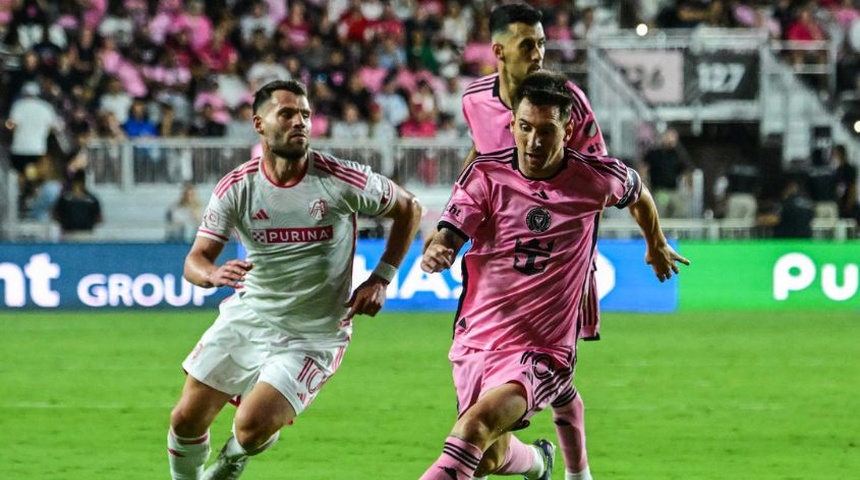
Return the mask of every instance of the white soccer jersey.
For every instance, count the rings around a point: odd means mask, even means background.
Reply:
[[[358,213],[376,216],[386,214],[395,204],[395,187],[389,179],[374,172],[367,166],[310,150],[307,171],[299,181],[289,186],[277,185],[265,174],[260,157],[250,160],[223,177],[210,198],[198,235],[226,243],[234,229],[247,251],[247,260],[255,265],[247,274],[243,287],[237,291],[240,298],[263,319],[282,329],[299,334],[331,333],[350,327],[343,322],[348,309],[344,307],[351,291],[352,262],[355,250]]]

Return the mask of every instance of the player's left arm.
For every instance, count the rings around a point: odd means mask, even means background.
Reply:
[[[423,211],[417,198],[405,189],[392,183],[395,195],[394,205],[385,216],[393,220],[382,256],[372,274],[355,291],[347,304],[350,308],[348,316],[350,318],[356,314],[360,314],[373,316],[381,310],[385,300],[385,292],[388,285],[395,276],[397,270],[415,238]]]
[[[660,225],[659,216],[657,209],[650,191],[643,185],[639,198],[628,206],[630,213],[640,228],[646,241],[646,254],[645,259],[647,264],[651,265],[658,279],[662,282],[671,278],[673,272],[678,275],[679,271],[678,262],[690,266],[690,261],[676,252],[668,243]]]

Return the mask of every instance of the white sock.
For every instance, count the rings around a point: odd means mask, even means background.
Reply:
[[[539,448],[533,445],[529,446],[533,453],[533,467],[525,474],[525,478],[530,479],[536,479],[541,477],[545,472],[544,464],[544,460]]]
[[[472,477],[472,480],[486,480],[489,478],[487,477]]]
[[[565,480],[593,480],[590,471],[589,466],[586,466],[581,472],[575,473],[566,472],[565,476]]]
[[[195,480],[199,479],[203,472],[203,467],[210,454],[210,443],[208,430],[203,436],[195,438],[187,438],[176,436],[171,427],[168,433],[167,440],[167,444],[169,463],[171,476],[173,480]]]

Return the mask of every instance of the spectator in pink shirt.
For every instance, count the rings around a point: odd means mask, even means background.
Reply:
[[[301,2],[290,2],[288,14],[278,25],[277,29],[277,33],[287,38],[294,51],[299,51],[307,46],[309,42],[312,29],[311,23],[307,20],[306,13],[306,6]]]
[[[417,108],[413,107],[409,118],[399,126],[399,133],[402,138],[435,138],[437,131],[436,122],[432,111],[427,111],[422,108]]]
[[[208,65],[213,72],[220,73],[227,71],[229,64],[237,62],[239,58],[236,48],[233,46],[228,37],[229,30],[226,24],[223,24],[214,30],[213,35],[209,43],[197,51],[198,58],[204,63]]]
[[[365,54],[365,59],[358,71],[358,75],[363,83],[369,91],[375,94],[381,90],[383,82],[389,71],[379,65],[379,59],[378,55],[375,51],[371,50]]]
[[[209,45],[212,40],[213,34],[213,29],[211,21],[204,11],[204,3],[200,0],[190,0],[187,4],[185,10],[179,14],[173,27],[174,32],[182,30],[189,32],[189,43],[192,51],[197,52]]]

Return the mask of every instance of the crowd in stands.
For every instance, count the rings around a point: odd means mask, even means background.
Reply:
[[[30,135],[26,148],[10,150],[27,189],[28,174],[18,167],[53,150],[61,153],[59,176],[74,174],[78,149],[90,138],[118,140],[145,137],[220,137],[257,142],[250,124],[252,93],[271,79],[297,78],[308,84],[314,113],[313,136],[388,140],[398,137],[448,138],[468,135],[459,101],[464,87],[473,78],[495,71],[487,13],[501,1],[413,0],[0,0],[0,117],[9,119],[3,136],[14,145],[15,134]],[[530,3],[543,10],[548,40],[556,45],[550,55],[555,61],[580,62],[589,30],[604,28],[631,28],[643,21],[655,28],[689,28],[701,24],[729,27],[765,28],[774,39],[804,41],[838,37],[841,57],[847,66],[856,54],[851,38],[860,14],[852,1],[658,0],[586,1],[536,0]],[[30,118],[37,108],[41,113],[38,130],[11,118]],[[857,74],[839,85],[860,85]]]

